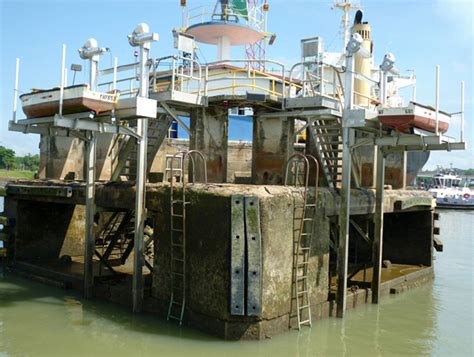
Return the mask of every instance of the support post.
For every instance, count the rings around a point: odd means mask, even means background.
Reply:
[[[260,117],[257,112],[254,117],[253,127],[252,164],[252,184],[282,184],[284,180],[283,176],[286,162],[294,153],[294,118],[266,118]]]
[[[401,154],[402,156],[401,171],[401,187],[402,189],[406,189],[407,185],[407,171],[408,157],[408,153],[407,151],[403,151]]]
[[[65,83],[65,76],[66,56],[66,46],[67,45],[63,44],[62,51],[61,73],[60,91],[59,106],[59,115],[62,116],[63,112],[64,89]]]
[[[435,105],[436,109],[435,116],[435,131],[436,135],[439,135],[439,109],[440,83],[440,67],[438,64],[436,67],[436,92]]]
[[[84,266],[84,294],[86,298],[92,298],[94,281],[93,262],[93,258],[95,250],[94,216],[96,211],[95,200],[95,185],[96,163],[96,136],[94,132],[89,132],[89,140],[85,142],[86,150],[86,197],[85,201],[86,205],[86,236],[85,243]]]
[[[91,131],[86,134],[88,139],[85,143],[86,157],[86,196],[85,200],[86,206],[86,234],[85,243],[84,266],[84,294],[86,298],[92,297],[93,293],[94,277],[93,260],[95,249],[94,217],[96,212],[95,197],[96,160],[97,136],[95,132]],[[92,91],[97,90],[97,81],[98,65],[100,56],[105,50],[97,47],[97,43],[89,40],[79,51],[81,58],[90,60],[90,70],[89,85]],[[63,76],[61,84],[60,114],[62,114],[63,89],[65,82],[64,78],[66,74],[65,63],[65,45],[63,48]]]
[[[354,107],[354,63],[355,54],[359,51],[362,40],[361,36],[354,33],[346,48],[346,65],[345,84],[344,109],[342,121],[342,137],[343,147],[342,178],[340,194],[341,197],[339,215],[339,242],[337,260],[338,282],[336,299],[337,305],[336,317],[343,318],[345,314],[347,297],[346,298],[347,287],[348,265],[349,231],[351,199],[352,148],[355,140],[355,130],[350,126],[353,107]]]
[[[460,141],[463,142],[464,142],[464,119],[465,113],[464,115],[465,105],[465,84],[463,80],[461,83],[461,125],[461,130]]]
[[[132,288],[133,312],[141,312],[143,303],[144,289],[143,275],[144,257],[144,225],[146,217],[146,196],[147,162],[148,130],[148,118],[139,118],[137,121],[137,132],[141,139],[137,143],[136,195],[135,208],[134,243],[133,284]],[[129,43],[133,46],[140,46],[140,84],[138,96],[148,98],[149,82],[149,66],[148,62],[150,53],[151,43],[158,40],[158,34],[149,32],[148,24],[140,23],[129,37]]]
[[[17,121],[16,117],[18,101],[19,85],[19,79],[20,63],[20,59],[16,57],[16,62],[15,81],[14,93],[13,110],[13,117],[12,119],[15,124]]]
[[[349,236],[349,227],[351,196],[351,182],[352,158],[350,146],[354,136],[354,129],[348,128],[343,128],[343,154],[342,183],[340,192],[341,196],[341,200],[339,214],[339,242],[337,260],[338,277],[337,296],[337,317],[343,318],[345,314],[346,306],[347,276],[348,276],[348,258]]]
[[[205,155],[209,182],[218,183],[223,183],[227,182],[228,154],[228,135],[229,113],[228,108],[224,107],[213,106],[211,107],[194,109],[191,113],[190,138],[190,149],[200,151]],[[193,169],[198,177],[203,177],[202,168],[198,166]]]
[[[373,261],[374,265],[373,269],[372,292],[372,303],[377,304],[379,303],[380,296],[381,276],[382,255],[383,245],[383,237],[384,197],[385,166],[385,155],[379,148],[377,156],[377,171],[376,194],[376,203],[374,221],[375,227],[373,245]]]

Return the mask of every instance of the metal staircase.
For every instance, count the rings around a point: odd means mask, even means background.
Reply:
[[[99,259],[101,263],[113,273],[115,273],[113,266],[122,265],[125,263],[133,249],[134,243],[134,211],[131,210],[127,211],[121,211],[113,212],[101,230],[97,235],[95,246],[96,245],[95,254]]]
[[[178,321],[180,326],[182,324],[185,307],[186,297],[186,211],[187,207],[190,203],[186,198],[186,191],[189,178],[186,178],[184,171],[186,161],[188,159],[191,167],[192,183],[196,182],[195,177],[195,159],[192,155],[197,156],[202,160],[204,176],[204,183],[207,183],[207,175],[206,162],[203,154],[198,151],[192,150],[178,153],[172,156],[169,161],[170,165],[168,173],[170,176],[170,228],[171,235],[170,246],[170,269],[171,293],[167,319],[173,319]],[[181,192],[179,196],[176,192],[176,188],[175,184],[181,182]],[[175,161],[180,161],[179,170],[175,169],[173,165]]]
[[[311,155],[304,155],[299,153],[292,156],[287,162],[285,174],[285,186],[289,185],[288,175],[290,171],[290,165],[293,164],[293,168],[291,172],[293,175],[292,183],[295,188],[295,193],[302,198],[302,205],[295,205],[294,213],[293,258],[292,289],[292,313],[296,304],[297,325],[299,330],[304,325],[311,326],[310,288],[308,280],[309,264],[311,249],[313,227],[317,204],[319,165],[315,157]],[[315,169],[315,187],[314,198],[308,195],[310,160],[313,162]]]
[[[319,117],[316,119],[309,119],[309,124],[308,129],[315,146],[317,154],[320,159],[323,173],[329,187],[334,188],[340,187],[342,176],[342,143],[342,127],[341,118],[336,116],[329,117]]]
[[[129,137],[122,141],[118,156],[116,168],[112,175],[112,181],[116,181],[122,179],[129,181],[135,180],[136,176],[136,162],[137,154],[136,149],[137,147],[135,139]],[[153,163],[154,158],[158,152],[161,145],[167,134],[173,120],[172,117],[165,114],[163,114],[155,120],[149,120],[148,131],[147,172],[149,172]]]

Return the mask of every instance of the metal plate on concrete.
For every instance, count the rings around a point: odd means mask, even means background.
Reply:
[[[245,234],[244,211],[244,195],[233,195],[231,199],[231,260],[230,274],[231,280],[230,311],[231,315],[239,315],[243,316],[245,313],[245,305],[244,301],[245,295]]]
[[[72,188],[68,186],[35,186],[21,185],[9,184],[7,187],[7,193],[10,194],[22,195],[41,196],[64,197],[68,198],[72,197]]]
[[[262,260],[261,243],[260,220],[259,199],[254,196],[245,196],[245,226],[247,246],[247,316],[261,316],[262,308]]]

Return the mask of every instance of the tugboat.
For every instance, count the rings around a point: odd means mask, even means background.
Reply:
[[[468,186],[461,187],[462,178],[457,175],[454,171],[450,170],[446,172],[439,172],[433,177],[434,181],[434,186],[427,191],[431,192],[436,199],[437,206],[441,208],[462,209],[474,209],[474,194]]]

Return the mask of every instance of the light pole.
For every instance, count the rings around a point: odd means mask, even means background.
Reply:
[[[354,101],[354,70],[354,56],[360,50],[363,40],[360,34],[354,33],[347,44],[346,49],[346,59],[344,109],[342,123],[343,161],[342,165],[341,200],[339,215],[339,240],[337,265],[338,269],[337,308],[337,317],[344,317],[346,306],[347,276],[349,236],[350,202],[351,178],[352,163],[351,146],[354,141],[354,129],[350,127],[350,122]]]
[[[137,141],[137,161],[136,184],[135,218],[134,241],[134,260],[133,283],[132,294],[133,292],[133,312],[139,312],[142,310],[143,296],[143,287],[144,243],[144,225],[146,214],[145,200],[146,196],[147,162],[147,144],[148,118],[144,117],[137,120],[137,133],[141,139]],[[149,26],[145,23],[140,23],[128,38],[129,42],[131,46],[140,48],[140,73],[139,71],[140,84],[138,96],[148,98],[149,82],[149,62],[151,43],[159,40],[158,33],[150,33]]]
[[[84,294],[87,298],[91,297],[94,283],[93,262],[93,258],[95,250],[94,216],[96,211],[95,200],[96,152],[96,136],[95,132],[91,131],[86,134],[87,138],[85,142],[86,160],[86,195],[85,199],[86,207],[85,234],[84,273]],[[91,92],[97,90],[97,80],[98,66],[100,55],[106,52],[106,48],[99,48],[96,40],[93,38],[87,40],[83,47],[78,50],[81,58],[90,61],[90,71],[89,84]]]

